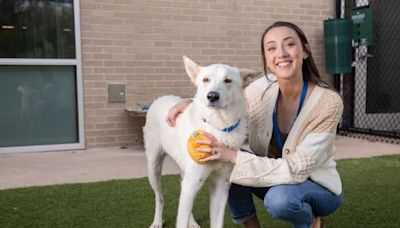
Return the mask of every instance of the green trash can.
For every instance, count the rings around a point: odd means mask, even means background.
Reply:
[[[327,72],[333,74],[348,73],[352,71],[351,62],[352,48],[351,41],[352,37],[351,28],[351,21],[346,19],[330,19],[324,21],[324,29],[325,51],[325,64]]]

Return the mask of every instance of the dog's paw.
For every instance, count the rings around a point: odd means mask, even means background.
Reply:
[[[153,223],[148,227],[151,228],[162,228],[164,223],[164,221],[160,222],[153,221]]]
[[[199,224],[196,224],[198,223],[194,221],[190,223],[188,227],[191,228],[201,228]]]
[[[202,228],[197,224],[191,224],[190,223],[189,228]]]
[[[150,225],[149,228],[162,228],[163,226],[162,222],[161,224],[159,223],[154,223]]]

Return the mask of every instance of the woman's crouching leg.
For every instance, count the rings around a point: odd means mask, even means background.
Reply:
[[[309,227],[313,224],[314,217],[326,216],[334,212],[341,204],[343,200],[343,196],[341,195],[337,196],[332,193],[318,184],[310,180],[306,180],[305,182],[297,184],[281,185],[274,186],[269,189],[264,199],[264,203],[269,212],[273,217],[290,222],[296,227]]]

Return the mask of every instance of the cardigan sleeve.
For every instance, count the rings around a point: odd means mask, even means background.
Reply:
[[[330,103],[323,111],[306,126],[310,131],[288,156],[276,159],[265,157],[261,157],[254,154],[241,151],[238,151],[236,162],[230,178],[231,182],[246,186],[263,187],[271,186],[281,184],[287,184],[300,183],[306,180],[310,175],[314,171],[329,159],[329,153],[332,149],[336,132],[336,128],[341,116],[343,109],[343,105],[340,98],[333,103]]]

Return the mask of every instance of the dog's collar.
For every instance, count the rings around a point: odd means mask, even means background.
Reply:
[[[240,124],[241,120],[242,119],[237,119],[239,120],[234,124],[226,128],[222,129],[221,130],[221,131],[229,133],[236,129]],[[207,123],[207,122],[205,118],[202,118],[203,122]]]

